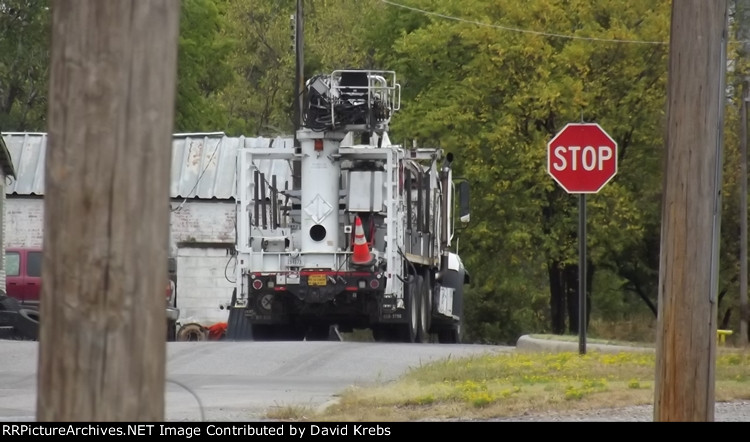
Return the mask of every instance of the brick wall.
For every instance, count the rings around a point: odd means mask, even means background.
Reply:
[[[201,248],[181,247],[178,252],[177,259],[177,306],[180,310],[179,324],[197,323],[206,326],[219,322],[226,322],[228,318],[228,311],[220,307],[230,303],[233,286],[235,265],[235,259],[227,253],[227,249],[215,248]]]
[[[42,245],[43,237],[43,226],[44,220],[43,199],[39,198],[28,198],[10,197],[6,198],[5,217],[6,239],[5,243],[6,247],[38,247]]]
[[[171,223],[171,252],[174,257],[176,253],[177,244],[183,242],[214,243],[234,243],[235,237],[234,225],[235,215],[235,204],[230,201],[188,201],[184,203],[173,201],[170,219]],[[26,198],[12,197],[7,199],[5,211],[6,219],[6,246],[27,247],[42,246],[44,214],[42,198]]]
[[[215,200],[213,201],[205,201],[172,202],[171,223],[171,235],[170,252],[174,257],[177,252],[177,246],[181,243],[214,243],[233,244],[235,240],[235,204],[231,201]]]
[[[177,257],[177,306],[180,310],[179,324],[197,323],[206,326],[219,322],[227,322],[228,312],[218,306],[229,303],[234,285],[234,261],[227,251],[235,243],[235,204],[231,201],[189,201],[183,204],[179,202],[172,202],[171,225],[171,253]]]

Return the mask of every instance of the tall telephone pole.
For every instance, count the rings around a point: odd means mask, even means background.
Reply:
[[[747,66],[750,62],[750,15],[750,0],[735,0],[735,8],[737,28],[737,40],[741,42],[741,60],[739,64],[742,70],[742,79],[740,113],[740,148],[741,152],[740,167],[740,225],[741,229],[740,248],[740,315],[739,340],[743,347],[748,345],[748,206],[747,200],[748,184],[747,161],[748,125],[747,107],[750,91],[750,73]]]
[[[48,122],[49,140],[45,165],[43,283],[40,312],[44,319],[40,322],[37,421],[120,422],[164,421],[165,409],[166,322],[164,290],[168,275],[167,270],[169,180],[175,93],[180,0],[137,2],[130,0],[53,0]]]
[[[667,131],[660,261],[654,416],[655,421],[714,421],[719,237],[721,206],[722,137],[726,59],[726,41],[728,29],[727,0],[673,0],[672,5],[667,100]]]
[[[296,137],[296,131],[301,128],[304,110],[304,104],[303,95],[305,86],[304,65],[304,41],[303,0],[297,0],[296,8],[294,33],[296,69],[295,70],[295,106],[294,119],[295,141],[295,149],[299,152],[299,144]],[[301,189],[301,160],[293,161],[293,189]]]

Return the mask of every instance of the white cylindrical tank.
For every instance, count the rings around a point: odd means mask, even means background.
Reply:
[[[336,159],[341,141],[346,134],[342,132],[318,132],[307,129],[300,129],[297,134],[301,149],[301,244],[302,252],[335,252],[340,248],[339,235],[339,211],[340,177],[341,173],[340,162]],[[311,259],[305,259],[305,265],[319,266],[315,259],[310,256]],[[320,264],[331,262],[330,257],[321,257]]]

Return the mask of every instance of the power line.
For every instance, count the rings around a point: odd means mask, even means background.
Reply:
[[[660,41],[650,41],[600,38],[594,37],[586,37],[545,32],[485,23],[442,14],[413,7],[397,3],[387,0],[380,0],[386,4],[424,14],[442,18],[471,24],[514,32],[551,37],[591,41],[618,43],[640,44],[659,45],[665,45],[669,43]]]

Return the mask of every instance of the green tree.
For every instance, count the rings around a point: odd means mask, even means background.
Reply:
[[[422,23],[418,28],[402,30],[390,51],[380,55],[402,75],[403,110],[394,123],[395,134],[414,134],[422,143],[438,143],[456,155],[462,173],[472,181],[474,222],[462,238],[462,250],[474,279],[468,303],[469,331],[475,339],[513,341],[521,331],[550,329],[560,334],[568,330],[577,331],[577,198],[562,191],[546,173],[546,142],[567,123],[577,121],[597,122],[615,138],[619,147],[619,169],[617,178],[588,200],[590,270],[609,265],[618,270],[621,257],[658,230],[662,133],[664,109],[669,2],[644,1],[626,2],[614,0],[592,3],[583,1],[489,2],[476,0],[443,2],[413,1],[408,4],[440,15],[404,10],[395,11],[409,24]]]
[[[223,94],[225,108],[231,117],[229,132],[269,136],[286,135],[294,132],[293,110],[296,98],[295,91],[296,55],[294,45],[294,17],[297,2],[293,0],[278,1],[272,0],[229,0],[230,32],[239,42],[239,47],[229,61],[237,77]],[[303,49],[305,79],[337,69],[369,67],[370,45],[364,33],[370,11],[378,3],[343,0],[307,1],[303,2],[303,18],[304,44]]]
[[[225,0],[184,0],[182,3],[179,40],[177,97],[175,123],[175,131],[180,132],[215,131],[227,128],[229,118],[222,103],[224,90],[230,83],[233,78],[233,72],[227,61],[232,53],[236,43],[233,37],[227,33],[226,8]]]
[[[50,17],[48,0],[8,0],[0,2],[0,126],[3,131],[46,131],[47,82],[49,59]],[[186,0],[182,2],[178,68],[178,92],[175,131],[195,131],[224,129],[228,118],[221,104],[221,92],[232,78],[232,71],[225,61],[232,50],[233,41],[226,33],[224,10],[226,0]]]
[[[49,12],[49,1],[39,0],[7,0],[0,3],[0,128],[4,131],[41,131],[45,129],[48,67],[48,46],[50,17]]]
[[[282,2],[263,0],[228,0],[228,31],[237,41],[237,49],[230,56],[228,62],[235,74],[234,81],[223,91],[224,107],[230,118],[227,131],[234,134],[272,135],[289,134],[293,132],[292,115],[295,64],[290,16],[294,13],[294,2],[290,0]]]

